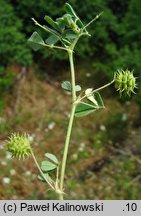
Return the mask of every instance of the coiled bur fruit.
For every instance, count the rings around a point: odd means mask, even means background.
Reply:
[[[31,151],[30,142],[27,134],[23,134],[21,135],[17,133],[13,133],[9,138],[8,142],[7,143],[8,151],[13,155],[11,156],[19,159],[24,159],[24,158],[29,156],[31,153]]]
[[[123,71],[125,70],[118,70],[115,76],[115,86],[117,90],[117,92],[118,90],[121,96],[123,95],[127,96],[126,95],[130,96],[132,94],[130,93],[135,93],[134,90],[136,88],[137,88],[136,82],[136,78],[134,77],[133,72],[131,72],[127,69],[128,70]]]

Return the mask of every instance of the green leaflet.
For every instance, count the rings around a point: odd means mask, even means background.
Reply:
[[[76,85],[75,88],[76,93],[77,92],[81,91],[81,86],[80,85]]]
[[[45,160],[41,162],[41,169],[43,172],[48,182],[50,182],[52,185],[53,181],[53,180],[48,173],[48,172],[52,171],[56,169],[59,163],[58,159],[57,158],[54,154],[49,153],[45,153],[45,157],[46,157],[51,161],[47,161]],[[38,175],[38,179],[44,182],[46,182],[44,176],[40,174]]]
[[[57,21],[59,30],[62,32],[64,31],[66,24],[66,22],[65,22],[63,17],[59,18],[57,18],[56,21]]]
[[[56,37],[61,38],[61,36],[56,30],[49,27],[45,25],[42,27],[46,28],[46,32],[47,31],[51,34],[56,35]]]
[[[77,16],[74,10],[70,4],[66,3],[65,6],[65,11],[69,14],[74,17],[78,17]]]
[[[31,47],[36,51],[42,47],[40,46],[45,46],[45,44],[41,36],[36,32],[34,32],[28,40],[28,42],[32,43],[31,44]]]
[[[77,24],[79,28],[83,28],[84,26],[84,25],[80,19],[78,19],[76,23]]]
[[[50,177],[48,173],[44,173],[45,176],[49,183],[50,182],[52,185],[53,181],[51,177]],[[39,173],[38,178],[39,180],[43,182],[46,182],[44,177],[40,174]]]
[[[104,108],[104,104],[100,94],[97,92],[93,95],[95,96],[95,100],[97,101],[99,108]]]
[[[53,20],[51,17],[47,16],[44,17],[44,18],[49,24],[51,26],[55,29],[58,30],[58,23],[57,23],[54,21]]]
[[[41,166],[42,171],[45,172],[46,172],[56,169],[57,165],[49,161],[42,161]]]
[[[62,88],[67,91],[71,91],[71,85],[70,81],[63,81],[61,85]]]
[[[47,38],[45,42],[49,45],[53,45],[57,43],[58,42],[58,38],[54,35],[52,35],[48,38]]]
[[[73,31],[71,31],[67,33],[65,37],[66,39],[70,40],[70,41],[75,39],[77,37],[77,33],[76,35]]]
[[[87,103],[85,104],[81,104],[81,103],[77,105],[75,112],[75,116],[78,117],[82,117],[87,115],[97,110],[96,109],[95,107],[90,107],[95,105],[90,101],[88,100],[87,99],[85,103]],[[88,104],[89,105],[85,105],[87,104]],[[90,105],[92,106],[89,106]]]
[[[82,117],[88,115],[97,110],[104,107],[103,101],[99,93],[97,91],[94,95],[95,97],[96,102],[97,100],[98,106],[96,106],[93,102],[88,99],[85,101],[85,104],[79,103],[76,108],[75,112],[75,116],[78,117]]]
[[[70,81],[63,81],[61,85],[62,88],[67,91],[71,91],[72,89],[72,87]],[[81,91],[81,86],[80,85],[76,85],[75,88],[75,90],[76,92]]]
[[[66,14],[63,16],[64,22],[64,23],[70,27],[74,24],[74,22],[72,16],[68,14]]]
[[[50,153],[45,153],[45,157],[46,157],[56,164],[59,164],[59,162],[57,158],[54,154]]]
[[[79,28],[83,28],[84,26],[84,25],[80,19],[79,19],[74,10],[70,4],[66,3],[65,6],[65,11],[70,15],[75,18],[77,18],[77,22],[75,23],[77,24]]]

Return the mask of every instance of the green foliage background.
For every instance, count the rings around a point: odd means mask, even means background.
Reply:
[[[30,50],[25,42],[26,41],[24,32],[22,32],[23,28],[23,22],[16,14],[12,5],[3,0],[1,0],[0,3],[1,7],[0,8],[0,62],[1,66],[6,66],[11,63],[14,62],[16,62],[23,65],[27,65],[31,64],[32,55],[31,54],[31,50]]]
[[[99,20],[90,27],[91,38],[83,38],[80,44],[79,42],[77,53],[80,59],[86,58],[92,61],[92,65],[96,71],[102,71],[109,75],[118,68],[122,67],[134,68],[134,70],[139,72],[141,66],[140,55],[141,57],[140,45],[141,29],[140,25],[141,19],[141,12],[140,14],[141,2],[138,0],[128,0],[123,1],[119,0],[87,0],[83,1],[71,0],[69,2],[78,13],[82,20],[86,23],[96,16],[99,12],[104,11],[104,13]],[[31,20],[31,17],[34,17],[42,23],[44,15],[49,15],[55,18],[59,15],[63,13],[63,6],[66,1],[64,0],[60,1],[54,0],[50,1],[46,0],[42,0],[37,2],[28,0],[20,1],[7,1],[1,0],[0,19],[1,30],[0,35],[0,50],[2,56],[1,60],[1,64],[5,63],[9,63],[13,60],[19,63],[27,65],[31,63],[31,55],[38,55],[32,53],[27,44],[26,40],[36,28]],[[42,52],[42,58],[64,59],[66,57],[61,53],[56,52],[55,57],[53,53],[44,49]],[[36,31],[40,31],[38,27]]]

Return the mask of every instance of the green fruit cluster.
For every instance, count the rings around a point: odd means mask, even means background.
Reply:
[[[19,159],[24,159],[24,158],[29,156],[31,154],[31,150],[29,138],[27,134],[25,134],[21,135],[17,133],[13,133],[9,139],[7,143],[8,149],[8,151],[13,155],[11,156]]]
[[[117,92],[118,90],[121,96],[123,95],[127,95],[129,96],[132,94],[130,93],[135,93],[134,90],[136,88],[137,88],[136,82],[136,78],[134,77],[133,72],[131,72],[127,69],[128,70],[123,71],[125,70],[118,70],[115,77],[115,86],[117,90]]]

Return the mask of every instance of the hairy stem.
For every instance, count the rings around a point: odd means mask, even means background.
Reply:
[[[67,159],[69,146],[71,133],[73,124],[74,117],[76,106],[76,104],[74,103],[77,97],[76,98],[75,85],[75,76],[74,69],[73,56],[73,52],[71,49],[69,53],[68,51],[70,64],[71,73],[71,77],[72,91],[72,108],[71,110],[69,123],[67,132],[66,139],[65,143],[63,156],[62,163],[60,179],[60,191],[62,191],[63,193],[64,181],[65,171]],[[64,194],[62,193],[60,194],[59,195],[59,199],[62,200],[63,200],[63,196]]]

